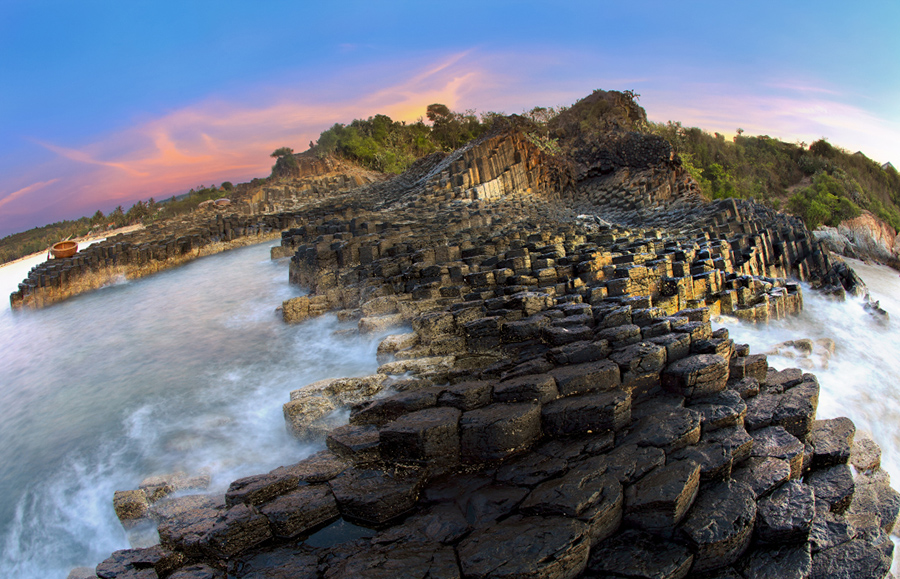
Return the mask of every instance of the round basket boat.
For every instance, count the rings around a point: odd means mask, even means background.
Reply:
[[[63,241],[57,243],[52,246],[50,251],[54,258],[58,259],[71,257],[78,251],[78,244],[74,241]]]

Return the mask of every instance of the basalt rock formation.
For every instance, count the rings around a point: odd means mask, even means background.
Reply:
[[[323,380],[291,392],[283,410],[289,432],[324,449],[294,464],[233,482],[225,495],[155,496],[119,513],[127,525],[146,519],[158,526],[160,545],[116,552],[96,569],[98,577],[276,577],[563,578],[588,577],[886,577],[894,548],[887,536],[897,520],[900,498],[879,466],[877,444],[855,440],[855,428],[848,419],[816,420],[819,382],[799,369],[778,370],[710,324],[711,316],[724,314],[759,321],[791,315],[803,307],[801,280],[851,290],[852,273],[838,266],[798,220],[742,200],[705,203],[666,141],[629,131],[641,117],[604,92],[551,126],[563,152],[550,155],[525,119],[514,119],[460,150],[423,157],[404,175],[372,182],[328,195],[311,187],[289,186],[266,202],[279,203],[272,227],[284,227],[273,258],[290,256],[289,279],[310,291],[281,305],[283,319],[291,324],[332,310],[362,333],[397,331],[379,342],[379,370],[372,376]],[[602,133],[591,140],[571,128],[584,111],[618,116],[582,119]]]

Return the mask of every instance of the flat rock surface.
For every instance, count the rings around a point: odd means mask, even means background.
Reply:
[[[703,488],[680,530],[693,548],[695,555],[693,572],[705,571],[729,565],[737,561],[750,544],[757,513],[755,495],[749,487],[733,481],[726,481]]]
[[[652,532],[667,532],[672,530],[687,513],[697,495],[699,485],[700,465],[690,460],[673,461],[656,469],[626,489],[625,514],[625,522],[636,527]]]
[[[775,544],[807,542],[815,514],[816,498],[812,488],[805,484],[793,480],[786,483],[758,502],[758,516],[756,528],[757,537],[761,541]]]
[[[381,525],[413,509],[422,483],[422,472],[415,470],[388,472],[378,469],[358,469],[354,468],[346,471],[329,482],[341,513],[345,517],[372,525]]]
[[[627,530],[603,542],[591,550],[588,566],[588,571],[596,576],[656,579],[680,579],[686,576],[693,561],[693,555],[685,546],[664,540],[650,534],[635,530]]]

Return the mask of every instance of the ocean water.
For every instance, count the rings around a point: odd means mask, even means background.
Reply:
[[[293,389],[327,377],[366,375],[375,371],[377,338],[340,338],[332,334],[343,327],[332,315],[292,326],[284,325],[274,308],[302,291],[287,284],[287,263],[270,261],[268,243],[207,257],[147,278],[117,284],[38,311],[11,312],[7,300],[0,313],[0,577],[33,578],[63,578],[75,566],[94,566],[115,550],[130,546],[112,508],[113,492],[135,488],[146,476],[181,471],[191,474],[210,473],[213,489],[224,490],[231,480],[296,462],[319,448],[298,443],[285,432],[281,407]],[[5,299],[34,263],[26,262],[0,268],[0,287]]]

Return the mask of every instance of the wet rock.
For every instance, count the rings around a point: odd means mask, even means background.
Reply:
[[[559,395],[556,382],[550,374],[533,374],[514,378],[497,383],[493,389],[493,402],[525,402],[536,401],[542,403],[546,403],[556,399]]]
[[[881,450],[877,443],[870,438],[855,436],[851,450],[850,461],[853,466],[861,471],[867,471],[876,469],[880,467],[881,459]]]
[[[747,408],[744,423],[748,430],[752,431],[768,427],[773,425],[775,413],[781,401],[781,397],[779,393],[772,391],[763,391],[758,395],[748,399],[746,404]]]
[[[441,391],[433,388],[424,388],[400,393],[387,397],[366,402],[353,409],[350,416],[350,424],[362,425],[366,424],[381,426],[406,414],[437,405]]]
[[[460,574],[453,548],[434,543],[412,542],[408,544],[396,544],[379,546],[356,553],[332,566],[325,568],[324,579],[358,578],[363,579],[396,579],[400,577],[415,579],[427,579],[436,578],[459,579]]]
[[[289,538],[305,533],[314,528],[338,517],[339,513],[336,501],[329,487],[321,484],[301,487],[287,494],[283,495],[260,507],[260,511],[268,519],[276,537]]]
[[[98,579],[94,569],[89,567],[76,567],[71,570],[65,579]]]
[[[150,510],[150,502],[147,496],[143,490],[130,490],[128,491],[115,491],[113,499],[113,505],[115,513],[122,524],[126,529],[130,528],[146,520]]]
[[[704,431],[713,431],[722,428],[743,425],[745,416],[747,412],[747,406],[743,401],[739,393],[734,390],[726,389],[710,397],[701,399],[689,407],[701,414],[701,426]]]
[[[594,469],[587,465],[581,465],[560,478],[550,480],[539,485],[532,491],[520,506],[520,511],[526,514],[546,516],[557,515],[580,519],[589,525],[589,533],[592,544],[596,544],[609,536],[617,530],[622,518],[622,505],[623,501],[622,486],[616,478]]]
[[[617,390],[613,391],[562,398],[543,406],[541,421],[545,432],[551,436],[567,436],[583,434],[597,434],[609,431],[618,431],[630,421],[631,398],[629,393]]]
[[[737,561],[750,544],[756,519],[757,507],[753,491],[740,483],[730,481],[717,483],[703,489],[681,527],[681,531],[695,553],[693,572],[697,573],[729,565]]]
[[[656,469],[626,489],[625,510],[624,521],[628,524],[655,534],[667,534],[672,532],[674,528],[685,516],[696,498],[699,485],[700,465],[690,460],[672,462]]]
[[[620,373],[618,365],[608,359],[599,361],[560,367],[549,372],[556,382],[560,396],[566,396],[587,392],[606,391],[617,387],[621,382]]]
[[[374,526],[382,525],[412,510],[418,497],[423,480],[422,472],[414,469],[406,469],[389,472],[378,469],[363,469],[353,468],[347,470],[329,482],[340,511],[345,518]]]
[[[203,474],[196,476],[190,476],[186,473],[182,472],[176,472],[167,474],[148,477],[141,481],[138,488],[144,491],[151,503],[154,502],[177,491],[188,490],[204,490],[209,487],[210,479],[209,474]]]
[[[471,526],[456,504],[439,504],[407,518],[403,523],[380,532],[372,539],[373,543],[378,544],[405,543],[411,541],[448,544],[453,543],[471,530]]]
[[[451,466],[458,464],[460,455],[459,422],[462,412],[455,408],[444,407],[425,409],[405,415],[381,428],[380,435],[381,452],[385,459],[397,462],[417,462],[426,463],[430,466]]]
[[[621,484],[629,485],[639,480],[655,469],[664,465],[666,461],[665,452],[661,449],[653,447],[640,447],[634,444],[627,444],[616,447],[613,451],[603,455],[586,459],[583,463],[596,470],[605,469],[608,474],[617,478]]]
[[[457,550],[463,575],[474,579],[539,577],[550,579],[572,579],[580,575],[586,567],[590,545],[587,526],[579,521],[561,517],[511,517],[498,524],[477,531],[461,542]]]
[[[199,545],[202,538],[219,519],[225,510],[224,496],[220,498],[200,495],[195,495],[169,499],[164,499],[153,506],[153,516],[159,521],[158,530],[161,546],[174,551],[184,551],[189,555],[198,557],[202,555]]]
[[[827,468],[813,471],[806,476],[805,481],[811,487],[815,494],[817,504],[827,505],[831,511],[840,514],[848,509],[853,498],[854,484],[852,473],[848,465],[837,465]]]
[[[280,474],[262,474],[243,478],[232,482],[225,496],[227,507],[242,503],[257,505],[264,503],[278,496],[297,488],[300,478],[290,473]]]
[[[638,421],[623,438],[622,444],[636,443],[640,446],[652,446],[660,448],[668,452],[677,450],[686,446],[695,444],[699,441],[701,434],[701,414],[689,409],[680,407],[646,416]]]
[[[496,520],[508,515],[522,502],[529,492],[528,489],[502,484],[490,484],[465,493],[456,500],[471,525],[483,527]]]
[[[319,558],[302,547],[281,547],[268,551],[264,551],[246,558],[237,558],[229,566],[229,573],[238,579],[319,579],[318,569]]]
[[[854,479],[854,492],[849,514],[872,514],[878,517],[881,529],[886,533],[890,533],[897,521],[900,510],[900,493],[891,488],[888,482],[876,476],[868,476],[864,474],[858,474]]]
[[[750,487],[758,499],[765,496],[789,480],[791,475],[791,464],[787,461],[772,457],[753,457],[744,462],[741,466],[733,470],[732,477],[735,481],[740,482]]]
[[[524,403],[510,404],[500,403],[463,413],[459,423],[460,435],[460,457],[465,462],[483,462],[501,459],[526,449],[532,445],[541,437],[541,406],[534,403]]]
[[[272,534],[267,518],[254,507],[246,504],[239,504],[230,508],[222,515],[218,519],[200,539],[199,544],[201,550],[218,558],[228,558],[245,551],[271,538]]]
[[[548,344],[552,346],[558,346],[581,341],[590,340],[594,334],[593,329],[587,326],[582,325],[567,327],[561,327],[555,326],[546,326],[541,329],[541,338]]]
[[[802,383],[790,389],[780,396],[780,401],[773,415],[773,424],[781,426],[800,440],[805,440],[810,431],[815,420],[819,394],[819,387],[817,383],[811,381]]]
[[[801,472],[805,447],[798,439],[790,434],[780,426],[772,426],[755,431],[751,435],[754,441],[750,456],[761,457],[773,457],[787,461],[791,467],[791,478],[798,478]]]
[[[627,530],[599,544],[592,549],[588,565],[588,575],[600,577],[623,577],[639,579],[680,579],[686,576],[693,561],[693,556],[687,548],[679,544],[667,541],[638,530]]]
[[[850,457],[855,431],[855,426],[849,418],[842,417],[833,419],[815,421],[809,437],[809,442],[814,451],[811,468],[816,469],[847,463]]]
[[[149,548],[141,549],[130,549],[115,551],[105,560],[98,565],[95,570],[96,576],[102,579],[130,578],[137,579],[152,579],[167,575],[186,561],[182,553],[169,550],[158,545]]]
[[[728,382],[727,387],[740,395],[742,399],[746,399],[757,396],[760,391],[759,381],[755,378],[744,378],[742,379]]]
[[[552,362],[559,366],[573,365],[596,361],[606,358],[610,352],[610,348],[608,342],[604,340],[586,341],[577,342],[555,348],[549,351],[547,355]]]
[[[758,502],[758,516],[756,532],[760,541],[774,544],[799,543],[808,541],[815,513],[816,499],[812,488],[805,484],[795,481],[789,481]]]
[[[171,579],[225,579],[226,574],[220,570],[216,569],[205,564],[199,564],[181,568],[168,577]]]
[[[491,401],[493,387],[493,383],[488,381],[465,381],[444,388],[438,399],[437,405],[456,408],[464,412],[487,406]]]
[[[594,335],[594,338],[598,340],[606,340],[612,349],[618,349],[641,341],[641,328],[632,324],[626,324],[601,330]]]
[[[329,450],[323,450],[291,466],[283,466],[273,470],[269,474],[280,476],[287,474],[297,477],[301,481],[312,484],[326,482],[350,467],[350,463],[339,457]]]
[[[786,579],[808,579],[812,569],[812,557],[808,545],[789,545],[785,546],[759,547],[750,551],[747,555],[737,566],[742,576],[746,579],[767,579],[771,578]]]
[[[360,463],[372,462],[380,459],[379,430],[375,426],[367,424],[349,424],[333,429],[326,437],[326,445],[334,454],[351,462]]]
[[[685,397],[689,399],[700,398],[716,393],[724,389],[728,378],[728,362],[719,355],[700,354],[687,357],[668,365],[661,375],[662,387],[668,391]]]
[[[495,479],[499,482],[519,486],[525,486],[532,487],[565,472],[567,468],[567,461],[553,456],[548,456],[535,452],[514,459],[499,468]]]
[[[811,547],[813,553],[831,548],[844,543],[854,538],[857,534],[857,530],[845,516],[833,513],[826,505],[821,508],[817,508],[810,533],[809,539]]]

